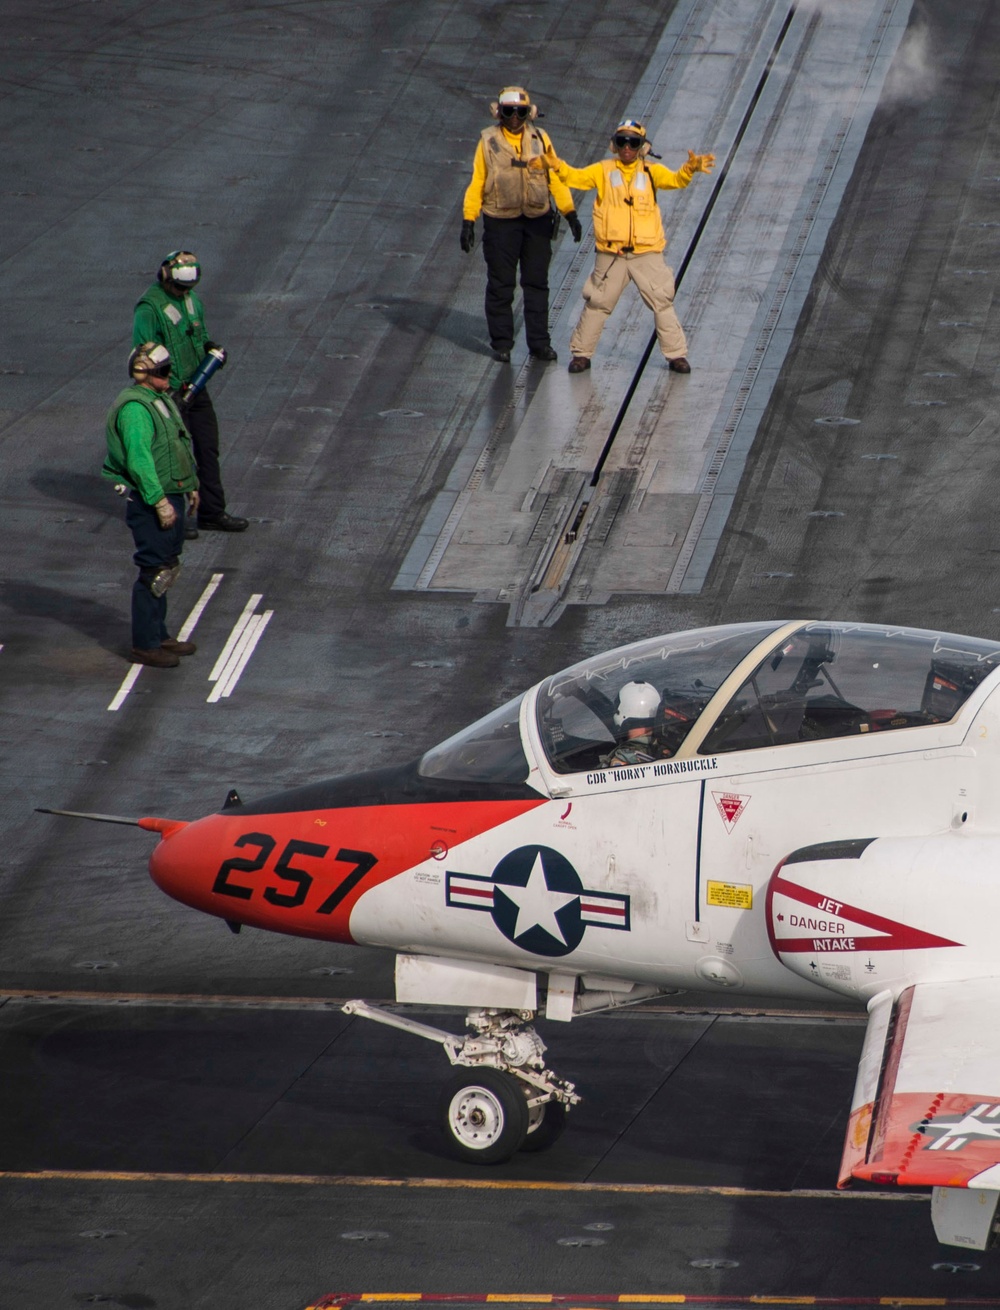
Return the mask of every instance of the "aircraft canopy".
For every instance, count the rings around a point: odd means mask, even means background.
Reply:
[[[774,622],[736,625],[673,634],[631,645],[578,664],[541,684],[537,700],[537,724],[549,765],[558,773],[590,771],[622,762],[615,749],[639,748],[647,758],[716,754],[937,724],[952,720],[978,685],[1000,665],[1000,643],[922,630],[827,622],[805,623],[796,628]],[[646,719],[628,718],[639,704]],[[645,684],[638,692],[627,685]]]
[[[669,634],[614,650],[583,662],[545,681],[539,689],[536,711],[539,731],[550,766],[560,774],[600,769],[630,728],[630,720],[615,725],[621,689],[631,683],[647,683],[662,697],[652,724],[659,755],[674,754],[692,726],[736,667],[782,625],[773,622],[732,625]]]

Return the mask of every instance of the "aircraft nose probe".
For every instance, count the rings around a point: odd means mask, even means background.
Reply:
[[[131,826],[136,826],[145,830],[160,833],[163,838],[188,825],[187,821],[176,820],[158,817],[147,817],[133,818],[93,813],[72,811],[47,807],[36,807],[35,812]]]

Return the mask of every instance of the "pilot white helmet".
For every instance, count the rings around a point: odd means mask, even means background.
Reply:
[[[661,700],[660,694],[650,683],[643,681],[631,681],[621,688],[618,698],[618,708],[614,715],[614,722],[619,728],[628,720],[651,723],[654,719]]]

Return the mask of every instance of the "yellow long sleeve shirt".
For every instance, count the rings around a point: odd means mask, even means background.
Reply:
[[[564,162],[558,170],[558,180],[577,190],[598,190],[598,202],[604,201],[605,175],[603,163],[598,162],[581,169],[574,168]],[[682,189],[690,183],[692,175],[684,168],[674,171],[660,164],[646,162],[645,167],[657,190],[672,189]],[[637,161],[629,165],[618,162],[616,167],[630,183],[641,162]]]
[[[481,138],[474,156],[472,178],[464,194],[463,207],[463,220],[475,221],[481,213],[487,177],[487,163]],[[568,188],[555,173],[549,172],[549,190],[558,210],[565,215],[574,209],[574,201]],[[501,126],[501,130],[514,151],[520,150],[520,134],[511,133]],[[548,151],[552,150],[551,142],[546,133],[536,127]]]
[[[620,160],[605,160],[578,170],[563,162],[556,169],[560,180],[577,190],[596,190],[598,194],[593,209],[595,244],[598,252],[642,254],[662,251],[667,243],[656,195],[662,189],[682,189],[689,184],[693,172],[686,164],[677,172],[659,164],[637,161],[625,165]]]

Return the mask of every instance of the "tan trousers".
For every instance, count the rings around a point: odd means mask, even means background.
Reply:
[[[667,360],[686,356],[687,345],[684,333],[673,307],[675,288],[673,272],[666,264],[662,252],[614,255],[597,252],[594,269],[583,289],[585,307],[569,342],[572,355],[590,358],[595,351],[605,324],[629,281],[633,282],[643,300],[653,311],[657,336],[661,351]]]

